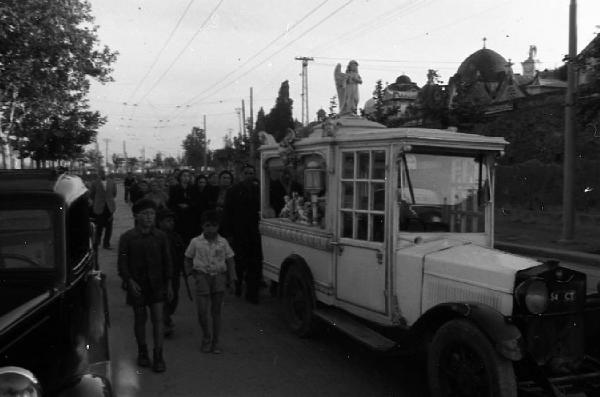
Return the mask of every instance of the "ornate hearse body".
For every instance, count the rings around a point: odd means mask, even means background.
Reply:
[[[507,143],[503,138],[465,134],[447,130],[408,128],[387,128],[355,116],[330,119],[301,139],[290,134],[282,143],[266,142],[261,146],[262,217],[261,228],[265,276],[278,285],[288,323],[294,332],[304,337],[314,330],[315,320],[324,320],[378,351],[399,353],[411,350],[425,353],[432,396],[479,396],[558,395],[568,392],[592,392],[599,383],[598,347],[600,299],[595,286],[586,285],[586,275],[549,261],[543,262],[494,250],[494,164]]]
[[[108,313],[103,274],[99,271],[91,242],[92,231],[89,223],[87,190],[79,177],[56,174],[48,170],[0,171],[0,391],[6,395],[112,396],[109,380]]]

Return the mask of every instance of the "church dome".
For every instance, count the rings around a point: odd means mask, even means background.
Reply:
[[[399,85],[402,84],[411,84],[412,82],[410,78],[406,75],[402,75],[398,77],[395,82]]]
[[[472,54],[464,60],[457,71],[457,75],[460,75],[461,80],[465,82],[472,82],[478,80],[482,80],[486,82],[498,82],[503,80],[506,69],[507,62],[504,57],[492,50],[484,48],[479,50]]]

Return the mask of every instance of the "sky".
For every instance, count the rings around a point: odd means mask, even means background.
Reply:
[[[342,63],[343,70],[352,58],[358,62],[363,83],[360,87],[360,107],[370,98],[377,80],[393,83],[399,75],[406,74],[420,86],[424,84],[428,68],[437,70],[443,82],[447,82],[465,58],[485,45],[513,62],[514,73],[522,73],[520,62],[527,58],[530,44],[537,47],[538,70],[557,68],[568,51],[568,28],[569,0],[194,0],[89,0],[98,30],[99,42],[119,52],[112,76],[115,81],[104,85],[93,82],[89,96],[91,107],[107,117],[107,123],[99,129],[98,141],[104,153],[107,138],[109,155],[126,151],[128,156],[153,158],[158,151],[164,156],[182,156],[181,142],[194,126],[202,127],[204,118],[211,150],[223,147],[223,139],[229,134],[237,135],[240,130],[239,110],[244,99],[246,117],[250,116],[250,90],[252,86],[254,120],[260,107],[267,113],[273,108],[281,82],[289,80],[290,96],[294,101],[294,117],[301,121],[302,64],[295,57],[312,57],[307,69],[308,79],[309,120],[314,120],[318,109],[328,110],[330,98],[336,94],[332,73],[337,63]],[[600,0],[577,0],[578,51],[584,48],[600,30]]]

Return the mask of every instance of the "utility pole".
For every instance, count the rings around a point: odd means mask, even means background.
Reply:
[[[108,168],[108,147],[110,140],[109,138],[104,138],[103,140],[105,144],[105,167],[108,171],[109,166]]]
[[[569,14],[569,51],[567,67],[567,73],[568,83],[565,101],[565,125],[563,177],[563,225],[561,242],[566,243],[573,241],[575,212],[574,203],[575,151],[575,128],[574,108],[576,104],[576,85],[575,62],[577,48],[576,19],[576,0],[571,0]]]
[[[99,146],[98,140],[96,138],[95,145],[95,150],[97,154],[97,158],[95,166],[96,167],[98,171],[101,165],[101,158],[100,160],[101,152]]]
[[[208,152],[207,145],[208,140],[207,139],[206,118],[206,115],[203,115],[203,120],[204,140],[204,168],[203,172],[206,172],[207,170],[207,164],[208,164],[207,160],[207,156]]]
[[[250,157],[249,162],[251,165],[255,166],[255,152],[253,134],[254,127],[253,110],[253,87],[250,87],[250,111],[249,140],[250,148],[249,153]]]
[[[236,113],[238,117],[239,125],[239,134],[241,137],[242,133],[242,125],[241,112],[241,108],[235,108]]]
[[[141,151],[142,157],[142,168],[145,172],[146,168],[145,166],[146,164],[146,157],[145,152],[146,154],[145,147],[146,146],[143,146]]]
[[[307,126],[309,122],[308,93],[308,76],[307,72],[308,62],[315,59],[311,57],[297,57],[294,59],[302,61],[302,91],[301,95],[302,99],[302,122],[304,126]]]
[[[241,104],[242,123],[242,137],[245,137],[246,135],[246,128],[245,109],[245,104],[244,99],[242,99]]]
[[[122,141],[123,151],[124,167],[125,171],[128,171],[128,160],[126,148],[126,141],[124,140]]]

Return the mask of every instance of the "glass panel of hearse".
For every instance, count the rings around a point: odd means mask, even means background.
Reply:
[[[485,233],[485,209],[489,195],[488,171],[481,155],[439,155],[415,153],[406,153],[401,156],[400,168],[398,176],[399,182],[398,202],[400,210],[400,222],[399,227],[401,231],[419,232]]]

